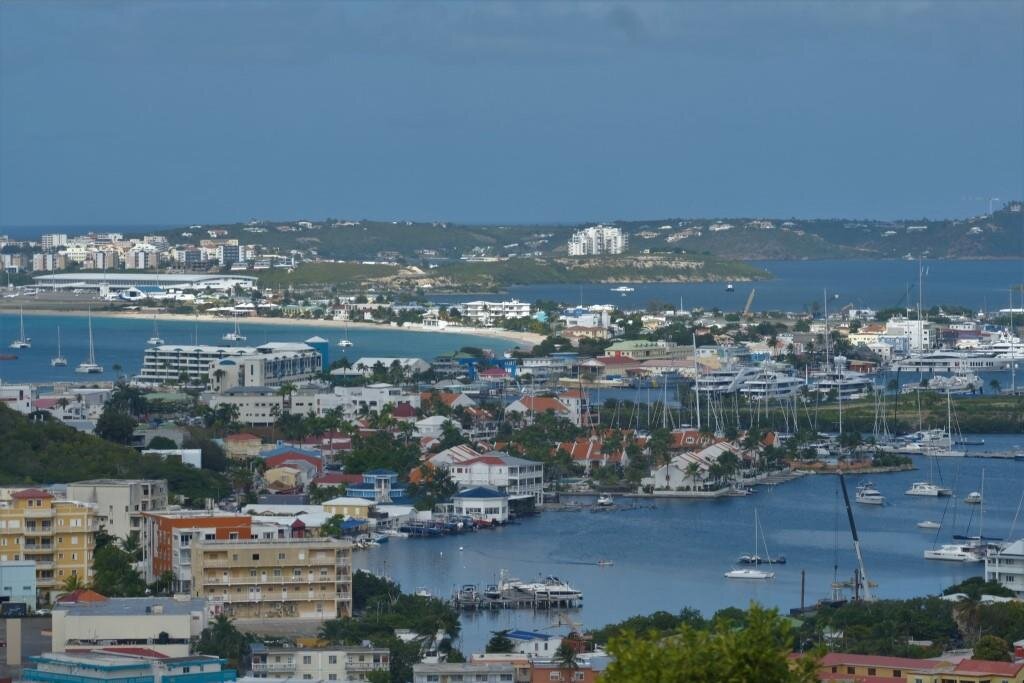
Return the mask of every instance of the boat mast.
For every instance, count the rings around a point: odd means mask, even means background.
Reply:
[[[91,323],[91,308],[89,309],[88,320],[89,344],[89,364],[91,365],[95,364],[94,348],[93,339],[93,333]]]
[[[696,398],[697,418],[697,427],[699,433],[701,429],[701,412],[700,393],[699,380],[702,374],[697,357],[696,332],[696,328],[694,328],[692,335],[692,339],[694,362],[696,374],[695,387]]]
[[[839,477],[852,535],[854,548],[858,563],[859,575],[857,579],[857,583],[862,583],[862,593],[864,601],[873,601],[874,599],[870,591],[870,583],[866,571],[861,551],[858,533],[856,528],[853,514],[843,473],[840,470]]]

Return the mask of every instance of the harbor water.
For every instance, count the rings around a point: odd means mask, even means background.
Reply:
[[[640,614],[693,607],[708,615],[727,606],[745,607],[752,601],[786,610],[800,605],[800,570],[806,570],[806,603],[829,597],[832,580],[850,580],[856,563],[837,476],[812,475],[770,488],[758,487],[752,496],[713,500],[637,499],[638,508],[597,513],[549,511],[499,529],[431,539],[395,539],[354,556],[354,566],[391,577],[409,591],[424,589],[447,599],[460,585],[497,583],[502,571],[523,581],[554,574],[584,593],[582,609],[562,611],[511,610],[463,613],[462,649],[467,652],[480,651],[494,630],[512,628],[544,629],[568,620],[593,628]],[[979,533],[981,508],[961,503],[969,492],[979,490],[984,469],[984,535],[1008,538],[1022,493],[1024,461],[971,458],[940,460],[934,479],[956,489],[953,498],[924,498],[904,495],[911,483],[929,478],[928,460],[916,457],[917,471],[869,475],[888,502],[884,507],[853,504],[868,575],[878,586],[875,593],[884,598],[901,598],[938,593],[951,584],[983,573],[983,565],[923,560],[923,550],[951,541],[952,534]],[[772,581],[732,581],[723,577],[741,554],[754,552],[754,512],[756,508],[771,556],[784,555],[788,563],[772,567],[777,576]],[[986,436],[984,450],[1007,451],[1024,447],[1024,435]],[[918,529],[916,524],[929,519],[944,524],[939,531]],[[851,500],[855,486],[868,477],[848,477]],[[1021,520],[1013,531],[1014,538],[1024,535]],[[635,501],[618,497],[616,504],[627,507]],[[597,566],[598,560],[613,560],[614,566]]]

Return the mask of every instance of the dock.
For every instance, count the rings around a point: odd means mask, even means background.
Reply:
[[[507,610],[524,609],[536,610],[567,609],[578,609],[582,607],[583,594],[576,592],[572,594],[552,595],[524,590],[514,587],[503,587],[499,589],[490,585],[486,591],[481,591],[477,585],[466,585],[454,592],[451,601],[452,606],[459,611]]]

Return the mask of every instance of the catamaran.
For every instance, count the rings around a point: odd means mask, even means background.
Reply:
[[[51,358],[51,367],[66,367],[68,364],[67,358],[62,354],[61,345],[61,329],[58,325],[57,330],[57,355]]]
[[[234,324],[234,331],[225,334],[222,338],[225,341],[230,341],[234,342],[241,341],[246,341],[247,337],[241,334],[237,317],[235,317]]]
[[[26,349],[31,348],[31,338],[27,337],[25,333],[24,323],[23,308],[21,308],[20,315],[20,334],[18,338],[10,343],[9,347],[12,349]]]
[[[104,368],[95,362],[94,344],[91,320],[91,307],[89,310],[88,323],[89,345],[89,352],[88,359],[77,366],[75,372],[83,374],[99,374],[103,372]]]
[[[354,346],[353,342],[349,340],[348,335],[348,321],[346,318],[344,329],[344,337],[339,341],[337,345],[342,348],[348,348]]]
[[[924,559],[936,560],[953,561],[967,563],[977,563],[983,561],[983,557],[977,552],[974,547],[969,545],[949,544],[945,544],[937,548],[924,551]]]
[[[725,578],[734,579],[765,580],[773,579],[775,576],[775,572],[749,568],[735,569],[723,573]],[[757,555],[758,551],[758,539],[760,532],[760,527],[757,511],[755,507],[754,516],[754,529],[755,533],[753,554],[741,556],[738,560],[739,563],[750,564],[757,564],[761,562],[761,558]],[[761,539],[764,544],[765,557],[770,558],[767,548],[766,541],[762,535]],[[766,563],[771,564],[771,560],[769,558]]]
[[[160,345],[164,344],[164,340],[159,336],[158,326],[156,314],[154,312],[153,321],[153,335],[147,340],[147,344],[152,345]]]

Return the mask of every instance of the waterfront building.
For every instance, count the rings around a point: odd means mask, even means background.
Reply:
[[[257,277],[234,275],[230,276],[174,273],[134,273],[107,272],[103,273],[65,273],[33,276],[37,286],[54,290],[69,289],[101,290],[115,292],[132,287],[154,285],[167,289],[192,290],[210,290],[233,292],[237,286],[249,292],[257,285]]]
[[[94,506],[76,501],[58,500],[49,492],[31,488],[12,492],[10,501],[0,504],[0,562],[26,560],[33,560],[36,564],[36,582],[39,602],[49,603],[69,576],[75,575],[88,583],[92,578],[92,565],[95,537],[99,524]]]
[[[191,591],[192,579],[192,542],[198,538],[213,540],[248,539],[252,537],[252,525],[250,516],[218,510],[161,510],[142,513],[143,519],[142,549],[143,553],[143,575],[147,583],[152,583],[167,571],[173,575],[172,589],[177,592],[187,593]]]
[[[476,683],[513,683],[516,670],[512,663],[418,663],[413,665],[413,683],[461,683],[465,681],[472,681]]]
[[[924,351],[934,347],[937,337],[935,324],[925,320],[912,320],[904,318],[894,318],[887,321],[885,334],[889,336],[901,336],[908,339],[909,348],[914,351]]]
[[[1006,588],[1014,592],[1017,598],[1024,598],[1024,538],[1013,542],[999,552],[987,554],[985,561],[985,581],[995,581]]]
[[[471,518],[476,521],[502,524],[508,521],[509,515],[508,496],[495,488],[484,486],[477,486],[460,491],[452,497],[453,514]]]
[[[497,302],[477,301],[466,302],[460,305],[463,317],[475,324],[483,326],[492,326],[499,320],[529,317],[532,313],[532,307],[530,303],[514,300]]]
[[[543,500],[543,487],[544,467],[542,463],[512,456],[497,451],[481,454],[465,444],[442,451],[431,457],[428,462],[433,466],[445,468],[452,480],[463,490],[481,486],[493,488],[508,496],[510,501],[521,500],[532,500],[540,504]]]
[[[604,351],[607,356],[615,358],[626,358],[634,360],[641,360],[676,358],[681,358],[690,354],[690,350],[686,347],[682,347],[672,342],[644,340],[626,340],[613,343]]]
[[[177,384],[184,375],[191,381],[211,385],[216,390],[222,391],[238,386],[252,387],[271,386],[310,380],[319,376],[322,370],[322,357],[315,349],[303,343],[271,342],[255,347],[164,344],[145,348],[142,369],[137,379],[141,382],[156,384]]]
[[[623,253],[628,247],[628,235],[617,227],[598,225],[575,232],[570,238],[567,246],[569,256],[617,255]]]
[[[107,533],[119,539],[140,539],[143,523],[143,512],[166,509],[168,504],[168,485],[166,480],[143,480],[93,479],[68,484],[66,496],[68,499],[93,504],[99,521]]]
[[[85,652],[63,653],[49,653],[28,658],[36,667],[22,670],[22,680],[46,683],[106,683],[110,681],[120,681],[138,683],[226,683],[236,680],[237,674],[235,670],[222,668],[226,661],[215,656],[193,655],[170,658],[159,656],[149,648],[133,647],[129,652],[108,650],[97,648]]]
[[[363,483],[346,485],[346,494],[350,497],[355,497],[379,503],[387,504],[397,499],[406,498],[407,492],[405,485],[399,482],[397,473],[393,471],[384,469],[376,469],[363,473]]]
[[[328,538],[286,538],[259,540],[209,540],[196,538],[192,544],[193,596],[209,600],[216,610],[235,618],[306,618],[329,619],[351,616],[351,542]]]
[[[372,516],[373,511],[376,507],[376,503],[363,497],[345,496],[341,496],[324,502],[322,506],[323,511],[331,515],[341,515],[347,518],[368,519]]]
[[[37,605],[36,563],[32,560],[9,560],[0,562],[0,601],[11,603],[24,603],[29,611],[35,611]]]
[[[141,646],[155,651],[166,657],[183,657],[189,654],[190,644],[207,625],[208,611],[204,600],[177,596],[166,597],[106,598],[99,600],[57,604],[53,610],[51,648],[53,652],[101,646]]]
[[[367,680],[367,675],[374,671],[388,671],[390,666],[390,653],[388,649],[368,646],[354,646],[315,648],[269,647],[261,643],[253,643],[250,647],[250,668],[252,676],[259,679],[281,679],[327,681],[336,681],[340,683],[356,683]]]

